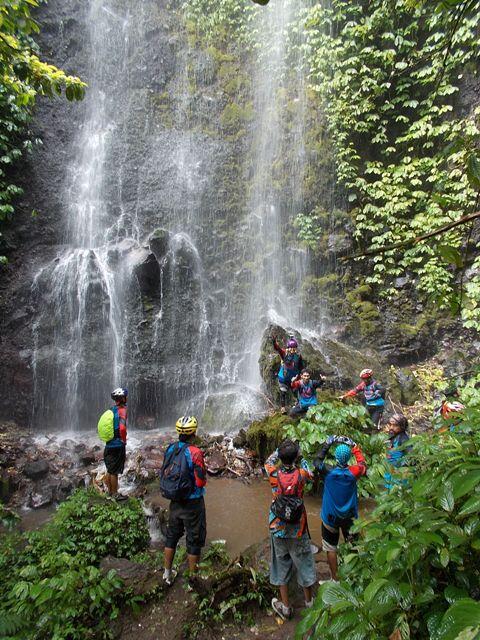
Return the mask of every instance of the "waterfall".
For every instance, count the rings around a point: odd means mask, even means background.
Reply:
[[[299,24],[303,4],[297,0],[279,0],[258,13],[255,28],[258,54],[253,74],[255,120],[253,130],[251,167],[253,175],[249,199],[249,241],[255,268],[253,276],[246,325],[248,332],[245,339],[251,349],[247,362],[246,376],[249,383],[256,386],[261,382],[257,363],[262,336],[268,322],[278,323],[286,327],[298,327],[305,319],[302,313],[299,293],[308,267],[307,252],[290,247],[286,240],[287,230],[293,216],[302,211],[302,195],[304,160],[305,79],[303,74],[300,42],[288,41],[292,24]],[[287,102],[295,107],[289,123],[286,115]]]
[[[280,0],[260,12],[253,27],[258,39],[251,70],[254,116],[243,147],[217,133],[224,98],[217,96],[215,64],[209,53],[188,45],[184,33],[179,34],[179,7],[154,0],[90,0],[83,45],[89,57],[82,75],[89,84],[79,131],[73,146],[66,150],[68,160],[64,183],[64,214],[55,257],[45,259],[33,276],[31,293],[36,319],[33,326],[34,424],[41,428],[91,429],[109,401],[112,386],[128,386],[131,426],[170,426],[177,416],[192,411],[222,415],[220,429],[235,427],[236,408],[243,415],[260,410],[254,389],[259,386],[258,360],[261,335],[270,320],[294,327],[305,321],[298,297],[307,266],[306,254],[287,241],[294,215],[302,210],[303,152],[305,90],[299,43],[292,40],[289,25],[300,17],[301,5],[297,0]],[[231,208],[223,201],[229,182],[224,180],[231,158],[238,160],[238,171],[231,180],[245,179],[241,203]],[[222,401],[227,410],[212,409],[211,398]]]

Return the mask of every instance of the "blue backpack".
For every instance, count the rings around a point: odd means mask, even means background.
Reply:
[[[160,473],[160,491],[163,496],[169,500],[180,501],[188,499],[195,488],[193,475],[186,453],[186,447],[185,443],[179,442],[168,448],[163,463]]]

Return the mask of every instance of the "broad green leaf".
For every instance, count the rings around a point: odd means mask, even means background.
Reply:
[[[387,584],[388,580],[384,578],[380,578],[371,582],[367,587],[364,592],[364,599],[366,603],[369,603],[374,597],[377,593],[380,588],[386,584]]]
[[[462,497],[474,489],[480,482],[480,470],[475,470],[465,473],[456,473],[448,478],[452,485],[454,498],[457,499]]]
[[[446,263],[452,264],[459,268],[462,266],[463,262],[462,256],[460,252],[457,248],[447,245],[440,245],[436,248],[439,254]]]
[[[467,598],[469,594],[464,590],[459,588],[453,585],[449,585],[444,591],[445,598],[449,604],[453,604],[456,600]]]
[[[465,598],[456,601],[452,604],[444,615],[433,640],[455,640],[462,630],[472,627],[475,628],[480,628],[480,603],[469,598]]]
[[[458,515],[461,517],[473,513],[478,513],[480,510],[480,493],[470,497],[463,506],[460,510]]]
[[[440,505],[444,510],[449,512],[453,511],[455,503],[451,482],[447,482],[444,487],[439,500]]]
[[[443,567],[447,566],[450,560],[450,557],[448,549],[444,546],[440,551],[439,556],[440,562]]]
[[[467,163],[467,176],[470,183],[473,188],[480,190],[480,159],[476,153],[472,153],[469,157]]]

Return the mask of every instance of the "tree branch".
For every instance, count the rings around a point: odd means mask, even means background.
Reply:
[[[339,259],[344,262],[345,262],[360,258],[382,254],[396,249],[413,246],[430,238],[444,233],[455,227],[466,224],[480,217],[480,210],[474,213],[463,217],[458,220],[448,223],[434,230],[422,235],[401,242],[395,243],[376,249],[371,249],[361,253],[350,256],[346,256]]]

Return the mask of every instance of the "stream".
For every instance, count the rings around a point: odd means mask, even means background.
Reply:
[[[225,478],[209,478],[205,497],[207,513],[207,543],[217,540],[224,540],[229,553],[233,558],[251,545],[261,542],[268,536],[268,512],[271,499],[271,489],[266,479],[255,479],[248,483],[239,479]],[[321,548],[321,523],[319,515],[321,506],[321,498],[317,496],[306,496],[305,500],[311,537],[315,544]],[[38,528],[47,522],[55,512],[55,508],[49,507],[42,509],[21,511],[22,525],[23,530],[30,530]],[[169,501],[163,498],[155,487],[146,497],[146,504],[168,508]],[[361,501],[360,513],[368,512],[373,507],[373,501]],[[158,530],[152,527],[152,544],[158,537]]]

